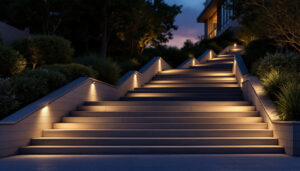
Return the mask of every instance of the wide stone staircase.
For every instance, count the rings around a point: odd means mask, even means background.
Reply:
[[[53,129],[43,130],[43,137],[33,138],[30,145],[20,149],[21,154],[190,154],[194,153],[203,154],[268,153],[283,153],[283,147],[278,145],[278,139],[273,137],[273,131],[268,126],[253,106],[243,99],[241,88],[233,73],[233,55],[220,55],[204,64],[191,67],[187,69],[173,69],[160,72],[147,84],[140,88],[136,88],[118,101],[104,101],[86,102],[75,111],[71,112],[69,116],[62,118],[61,123],[54,123]]]

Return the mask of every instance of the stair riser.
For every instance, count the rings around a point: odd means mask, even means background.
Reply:
[[[143,86],[146,88],[153,88],[157,87],[155,88],[166,87],[239,87],[239,85],[237,84],[229,84],[225,83],[227,84],[147,84]]]
[[[246,117],[238,118],[185,118],[181,117],[177,118],[171,117],[164,118],[160,117],[154,118],[141,117],[137,118],[129,117],[128,118],[122,117],[113,117],[109,118],[99,117],[65,117],[61,120],[64,122],[75,123],[259,123],[263,121],[262,117],[254,117],[244,118]]]
[[[199,83],[197,84],[204,83],[231,83],[233,84],[238,82],[235,80],[156,80],[148,82],[151,84],[166,84],[171,83],[175,84],[180,83]]]
[[[154,94],[152,93],[163,94],[188,94],[186,95],[196,94],[206,96],[213,96],[220,95],[224,96],[225,95],[230,96],[234,95],[233,96],[239,95],[239,96],[243,95],[241,91],[237,90],[238,91],[225,92],[227,91],[208,91],[190,90],[157,90],[151,90],[143,91],[137,90],[139,91],[131,91],[127,92],[130,94],[131,93],[137,94],[144,93],[149,93]]]
[[[71,112],[71,116],[93,117],[142,117],[140,116],[147,117],[183,117],[181,116],[188,117],[255,117],[259,116],[257,112],[230,112],[227,113],[223,112],[217,113],[219,112],[209,112],[205,113],[197,112],[90,112],[74,111],[76,112]]]
[[[173,124],[175,123],[170,124],[166,123],[160,124],[121,124],[117,123],[111,124],[103,123],[99,124],[83,123],[55,123],[53,127],[55,129],[75,129],[73,128],[80,129],[267,129],[267,124],[263,123],[257,124],[197,124]]]
[[[120,98],[121,101],[184,101],[182,100],[189,101],[242,101],[243,99],[243,97],[123,97],[125,98]]]
[[[82,111],[93,111],[106,112],[104,111],[110,112],[110,111],[114,112],[121,111],[119,112],[125,111],[129,112],[131,111],[135,111],[139,112],[146,111],[146,112],[151,111],[164,111],[173,112],[171,111],[178,112],[228,112],[238,112],[251,111],[255,111],[255,107],[253,106],[198,106],[200,107],[194,106],[81,106],[77,108]]]
[[[193,93],[129,93],[128,92],[127,97],[174,97],[178,98],[183,97],[194,97],[211,98],[241,98],[244,96],[240,93],[231,94],[227,93],[197,93],[191,92]]]
[[[216,101],[214,102],[189,102],[185,101],[175,102],[174,101],[168,102],[169,101],[161,102],[156,101],[148,102],[138,101],[134,102],[118,101],[100,101],[98,102],[85,102],[84,105],[87,106],[245,106],[245,105],[249,106],[250,103],[246,101],[237,101],[227,102],[219,101],[221,102]]]
[[[121,130],[81,130],[75,131],[71,130],[67,131],[63,130],[60,131],[56,130],[49,131],[45,130],[42,134],[46,137],[272,137],[273,135],[272,131],[264,130],[265,131],[243,130],[245,131],[240,130],[236,130],[232,131],[228,130],[221,130],[217,131],[213,130],[208,130],[204,131],[204,130],[199,131],[191,130],[171,130],[173,131],[165,130],[167,131],[161,130],[154,130],[150,131],[142,130],[136,131],[132,130],[128,131],[124,130],[120,131]]]
[[[25,148],[21,149],[21,154],[270,154],[283,153],[283,148],[257,148],[253,147],[253,148],[242,147],[238,148],[239,147],[233,148],[221,148],[223,147],[215,148],[191,148],[193,147],[188,148],[184,147],[180,148],[171,148],[173,147],[165,148],[158,148],[160,147],[154,148],[117,148],[119,147],[111,148],[85,148],[76,147],[72,148],[43,148],[29,149]]]
[[[278,139],[217,139],[219,140],[211,139],[140,139],[135,139],[33,139],[31,142],[32,145],[59,146],[63,146],[61,145],[68,146],[106,146],[145,146],[149,145],[154,146],[178,146],[182,145],[187,146],[198,146],[203,145],[203,146],[226,145],[278,145]]]

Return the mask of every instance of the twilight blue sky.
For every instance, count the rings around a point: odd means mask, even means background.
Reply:
[[[177,16],[176,19],[175,24],[179,27],[178,30],[173,32],[174,36],[174,38],[167,43],[167,45],[172,46],[182,47],[183,43],[188,39],[192,40],[193,42],[197,41],[197,37],[204,34],[204,28],[203,24],[198,23],[197,24],[196,19],[202,10],[203,10],[204,6],[203,4],[205,0],[165,0],[165,2],[171,5],[175,4],[179,5],[183,5],[182,9],[182,13]]]

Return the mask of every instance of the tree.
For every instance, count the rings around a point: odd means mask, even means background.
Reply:
[[[300,1],[298,0],[243,0],[237,0],[237,17],[241,17],[241,23],[246,26],[254,33],[259,36],[268,38],[273,39],[277,42],[279,46],[283,46],[288,45],[300,52],[300,9]]]

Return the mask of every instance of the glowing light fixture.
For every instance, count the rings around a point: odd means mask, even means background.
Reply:
[[[235,44],[234,42],[234,48],[238,47],[237,46],[236,42]]]
[[[192,62],[192,66],[195,66],[195,59],[193,58]]]
[[[210,51],[209,54],[209,59],[210,59],[214,58],[212,56],[212,51]]]
[[[161,72],[162,70],[161,57],[158,61],[158,72]]]
[[[135,73],[133,77],[133,89],[138,87],[138,82],[137,73]]]

